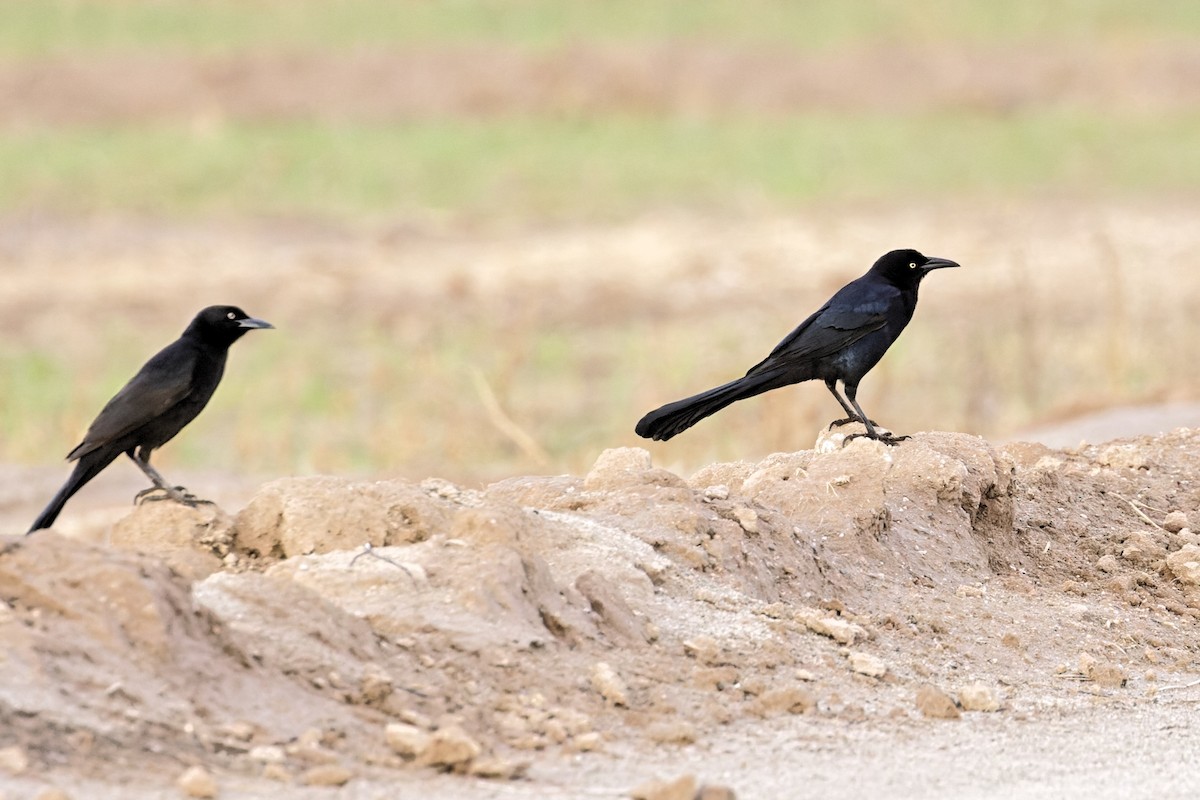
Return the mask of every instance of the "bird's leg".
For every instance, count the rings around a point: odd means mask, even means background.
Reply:
[[[833,421],[829,426],[830,428],[837,427],[859,421],[855,412],[843,398],[837,390],[835,379],[826,379],[825,384],[846,413],[847,417]]]
[[[135,496],[135,505],[147,500],[154,501],[169,499],[181,504],[193,507],[199,504],[212,504],[212,501],[200,499],[181,486],[171,486],[165,480],[149,463],[150,452],[144,448],[140,448],[136,453],[132,449],[126,453],[152,482],[154,486],[141,491]],[[163,496],[153,496],[158,492],[162,492]]]
[[[834,421],[829,424],[830,428],[838,427],[855,422],[877,424],[861,415],[861,409],[856,410],[851,408],[849,404],[843,398],[836,388],[836,380],[830,379],[825,381],[826,386],[846,412],[848,416]]]
[[[859,415],[859,420],[865,424],[867,432],[848,435],[843,441],[843,446],[852,439],[862,437],[873,439],[891,445],[910,438],[909,436],[896,436],[889,434],[880,434],[875,428],[875,423],[868,418],[856,401],[857,385],[852,386],[847,384],[845,390],[847,398]]]

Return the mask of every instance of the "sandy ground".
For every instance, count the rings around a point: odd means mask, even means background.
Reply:
[[[275,480],[256,488],[233,517],[217,508],[147,503],[116,520],[74,514],[71,527],[0,542],[0,731],[0,785],[8,799],[58,787],[74,798],[187,797],[175,783],[188,767],[199,767],[222,798],[529,797],[930,797],[1193,796],[1200,781],[1189,765],[1195,744],[1200,604],[1200,536],[1195,535],[1200,431],[1184,430],[1061,451],[1021,442],[998,446],[964,434],[923,433],[895,448],[823,433],[812,450],[706,467],[686,478],[654,466],[643,449],[611,449],[582,477],[518,477],[475,491],[433,478],[419,483],[316,477]]]

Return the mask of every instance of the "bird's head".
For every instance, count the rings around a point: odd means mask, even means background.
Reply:
[[[917,287],[922,278],[932,270],[960,266],[957,262],[948,259],[926,256],[912,248],[890,251],[878,259],[872,267],[871,272],[878,274],[893,284],[901,288]]]
[[[252,317],[236,306],[219,305],[208,307],[200,311],[192,321],[184,335],[193,334],[212,344],[228,346],[250,330],[257,329],[270,329],[275,326],[264,320]]]

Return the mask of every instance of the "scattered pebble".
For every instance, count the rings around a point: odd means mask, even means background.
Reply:
[[[1121,688],[1127,683],[1127,675],[1119,666],[1109,662],[1104,662],[1087,653],[1082,653],[1079,658],[1079,672],[1087,679],[1105,688]]]
[[[695,800],[736,800],[736,794],[731,788],[721,785],[710,785],[706,784],[701,786],[695,795]]]
[[[311,768],[302,773],[300,777],[300,782],[305,785],[316,786],[343,786],[353,778],[353,772],[340,764],[323,764]]]
[[[481,754],[482,749],[478,742],[457,725],[451,725],[437,730],[431,735],[427,744],[418,755],[418,764],[462,772],[470,762]]]
[[[961,718],[961,712],[951,697],[939,688],[931,685],[925,685],[918,690],[916,697],[916,707],[924,716],[929,718],[955,720]]]
[[[811,631],[831,638],[843,645],[852,645],[858,640],[867,638],[867,631],[862,627],[854,623],[835,617],[828,617],[813,609],[801,609],[795,613],[795,619]]]
[[[516,761],[495,757],[472,760],[469,770],[470,775],[481,778],[499,780],[515,780],[523,777],[530,765],[529,761]]]
[[[267,779],[285,783],[290,783],[292,779],[291,773],[283,764],[277,763],[267,763],[262,770],[262,776]]]
[[[647,728],[646,735],[650,740],[662,744],[686,745],[694,743],[698,737],[694,726],[687,722],[680,720],[655,723]]]
[[[755,510],[747,507],[737,507],[733,513],[739,523],[744,530],[749,533],[756,533],[758,530],[758,515]]]
[[[1133,563],[1140,563],[1152,561],[1161,558],[1165,555],[1165,550],[1155,539],[1152,535],[1144,531],[1135,531],[1128,534],[1125,539],[1121,555],[1124,559]]]
[[[389,723],[385,729],[385,738],[388,745],[395,753],[406,758],[415,758],[429,746],[430,735],[416,726],[403,723]]]
[[[593,731],[581,734],[573,738],[571,743],[575,750],[582,752],[592,752],[598,750],[603,744],[603,738],[601,734]]]
[[[709,486],[705,489],[704,496],[711,500],[725,500],[729,497],[730,493],[729,487],[723,484]]]
[[[628,691],[625,683],[611,666],[605,662],[597,662],[592,669],[591,678],[591,685],[603,698],[613,706],[628,707]]]
[[[14,745],[0,749],[0,769],[12,775],[19,775],[25,772],[29,767],[30,763],[28,755],[22,747]]]
[[[1097,570],[1107,573],[1111,573],[1116,572],[1119,568],[1119,564],[1115,556],[1111,554],[1106,554],[1097,560],[1096,565]]]
[[[630,794],[632,800],[694,800],[697,792],[697,780],[694,775],[688,774],[673,780],[652,780],[633,789]]]
[[[888,668],[886,663],[880,658],[868,653],[853,651],[848,654],[850,668],[853,672],[876,678],[883,677],[887,672]]]
[[[1177,551],[1167,556],[1166,562],[1168,568],[1181,583],[1192,585],[1200,585],[1200,546],[1187,544]]]
[[[812,693],[803,688],[792,686],[765,691],[758,699],[756,710],[765,716],[770,714],[787,713],[797,714],[808,713],[816,708],[816,699]]]
[[[263,745],[251,748],[247,754],[251,760],[263,763],[283,763],[286,759],[286,755],[282,747],[275,745]]]
[[[1000,704],[994,691],[989,687],[981,683],[974,683],[962,686],[958,693],[959,701],[963,710],[969,711],[994,712],[999,710]]]
[[[218,791],[217,783],[211,774],[202,766],[194,765],[185,770],[176,781],[177,785],[188,797],[199,798],[216,798]]]
[[[1162,523],[1162,527],[1167,531],[1171,533],[1177,533],[1189,526],[1188,518],[1185,512],[1179,510],[1175,510],[1167,514]]]

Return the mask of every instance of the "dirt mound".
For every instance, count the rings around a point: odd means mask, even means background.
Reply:
[[[1167,435],[1062,452],[1024,443],[997,448],[974,436],[926,432],[895,448],[824,433],[814,450],[704,468],[687,479],[653,466],[642,449],[608,450],[585,477],[522,477],[470,491],[437,479],[414,484],[297,477],[268,483],[235,518],[212,509],[145,504],[116,526],[110,547],[89,546],[49,533],[5,540],[0,560],[0,721],[18,787],[88,783],[88,796],[141,796],[197,764],[221,784],[267,794],[276,783],[417,782],[429,796],[488,796],[472,778],[438,776],[437,770],[496,778],[529,777],[520,787],[582,791],[560,765],[621,757],[656,770],[673,747],[715,748],[726,732],[770,728],[785,719],[900,725],[988,712],[1020,717],[1086,706],[1103,697],[1145,702],[1168,672],[1195,670],[1200,599],[1200,537],[1196,536],[1200,432],[1183,429]],[[612,775],[628,792],[641,779]]]

